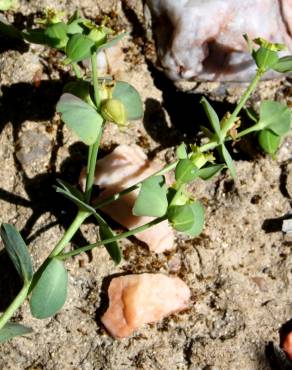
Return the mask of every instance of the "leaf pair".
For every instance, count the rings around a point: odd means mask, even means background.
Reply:
[[[96,141],[102,128],[103,118],[99,112],[91,104],[92,101],[90,97],[90,85],[83,81],[79,81],[66,88],[73,93],[64,93],[57,104],[56,110],[61,114],[62,119],[79,138],[84,143],[87,145],[93,145]],[[119,100],[125,107],[127,118],[129,120],[135,120],[141,117],[143,113],[142,101],[136,89],[127,83],[120,81],[116,81],[112,94],[113,99]]]

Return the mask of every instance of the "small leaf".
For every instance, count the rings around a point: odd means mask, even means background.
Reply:
[[[128,34],[127,32],[124,32],[120,34],[112,38],[112,39],[98,47],[97,50],[98,51],[100,51],[107,48],[114,46],[114,45]]]
[[[15,227],[9,224],[2,224],[1,229],[1,236],[6,250],[16,269],[18,273],[25,283],[27,283],[31,281],[33,275],[33,271],[31,258],[26,245],[22,238],[20,234]]]
[[[95,44],[93,40],[90,39],[86,36],[82,34],[74,34],[69,40],[66,47],[66,54],[70,61],[75,62],[79,62],[85,59],[90,57],[92,48]]]
[[[204,208],[199,201],[195,201],[195,202],[188,204],[176,206],[171,206],[168,211],[168,218],[172,225],[177,231],[185,233],[189,236],[194,237],[198,235],[202,232],[204,224],[204,212],[205,214]]]
[[[65,23],[63,22],[59,22],[48,26],[45,30],[44,33],[47,38],[47,42],[49,46],[59,49],[61,49],[65,47],[68,41],[67,31],[67,27]]]
[[[142,102],[140,96],[138,92],[134,87],[127,83],[122,81],[116,81],[115,86],[113,92],[112,98],[120,101],[124,105],[127,115],[127,119],[131,121],[131,120],[135,120],[140,119],[143,115],[143,107]]]
[[[84,29],[83,23],[87,20],[84,18],[75,18],[77,19],[72,19],[67,25],[67,34],[70,35],[79,34],[83,33]]]
[[[85,144],[90,145],[96,142],[102,125],[103,120],[102,118],[93,107],[77,97],[71,94],[66,93],[61,96],[56,108],[57,112],[61,113],[62,119],[77,135]]]
[[[203,97],[201,100],[201,102],[209,120],[219,140],[221,140],[221,133],[220,122],[217,114],[213,108],[207,100],[207,99]]]
[[[250,108],[244,107],[244,111],[245,111],[249,119],[255,122],[258,122],[258,117],[256,113],[253,108]]]
[[[84,202],[85,200],[85,194],[74,186],[63,180],[57,179],[56,181],[61,185],[63,189],[71,194],[77,198],[81,201]]]
[[[163,176],[154,176],[142,182],[141,188],[138,196],[135,202],[133,209],[133,215],[138,216],[147,216],[160,217],[166,214],[168,205],[166,188],[164,178]]]
[[[273,65],[272,69],[280,73],[287,73],[292,71],[292,55],[288,55],[290,56],[286,56],[279,59],[277,63]]]
[[[175,177],[176,181],[178,181],[182,183],[187,183],[192,181],[196,178],[198,177],[198,169],[193,163],[190,159],[180,159],[178,163],[175,170]]]
[[[108,226],[105,220],[96,212],[95,211],[94,215],[97,220],[98,223],[100,228],[100,236],[102,240],[114,237],[116,236],[112,229]],[[110,256],[116,264],[120,264],[122,257],[122,253],[117,242],[113,242],[104,245],[106,249]]]
[[[226,167],[225,164],[217,164],[213,165],[210,165],[210,166],[199,169],[198,173],[198,177],[199,177],[204,180],[208,180],[210,179],[219,173],[222,169]]]
[[[181,205],[171,206],[168,210],[168,218],[174,229],[181,232],[185,232],[193,227],[194,221],[194,214],[192,208],[189,204],[184,204],[186,205]]]
[[[30,329],[32,328],[26,327],[17,323],[8,322],[0,331],[0,343],[7,341],[17,336],[22,336],[30,333],[34,330]]]
[[[87,204],[78,197],[72,194],[69,190],[60,188],[56,186],[55,188],[57,192],[61,194],[66,198],[73,202],[80,210],[86,211],[92,213],[96,212],[95,211],[91,206]]]
[[[277,52],[263,47],[261,47],[258,49],[253,51],[252,55],[258,67],[263,70],[267,70],[273,67],[278,61],[279,60]]]
[[[260,110],[260,116],[258,124],[261,129],[268,129],[274,132],[274,134],[281,136],[285,134],[289,131],[291,123],[291,112],[289,108],[285,105],[275,101],[266,100],[261,103]]]
[[[236,171],[232,158],[230,154],[226,148],[224,144],[222,144],[220,150],[222,156],[230,172],[233,179],[235,179],[237,175],[236,176]]]
[[[205,215],[205,211],[203,205],[198,201],[196,201],[190,204],[194,217],[194,222],[191,228],[185,231],[186,234],[192,237],[196,237],[197,236],[202,232],[204,225]]]
[[[186,146],[184,143],[182,143],[177,147],[176,152],[176,154],[179,159],[184,159],[188,158]]]
[[[57,259],[51,259],[40,272],[38,278],[32,291],[32,294],[30,302],[30,307],[32,315],[38,319],[42,319],[50,317],[56,314],[63,306],[66,300],[67,294],[68,274],[62,262]]]
[[[272,155],[275,154],[278,149],[279,145],[280,145],[281,137],[273,133],[272,131],[266,129],[259,132],[258,139],[259,144],[263,150],[267,153]]]

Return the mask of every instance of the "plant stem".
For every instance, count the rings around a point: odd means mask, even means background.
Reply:
[[[100,130],[98,137],[96,141],[93,145],[89,147],[88,158],[87,167],[86,188],[85,192],[86,198],[86,202],[90,204],[90,201],[94,179],[96,163],[99,148],[102,132],[102,130]]]
[[[63,254],[58,256],[59,259],[66,259],[72,256],[74,256],[80,254],[81,252],[85,252],[97,247],[114,242],[127,237],[132,236],[149,228],[163,221],[168,217],[164,216],[163,216],[143,225],[128,231],[120,234],[108,239],[102,240],[97,242],[74,250],[74,251]]]
[[[22,304],[25,300],[28,294],[31,282],[29,282],[25,284],[9,306],[5,311],[0,318],[0,330],[6,324],[13,315],[15,312]]]
[[[95,170],[98,151],[101,139],[102,132],[102,128],[101,128],[97,139],[95,143],[91,146],[89,148],[87,167],[86,190],[86,200],[88,204],[90,201],[94,179]],[[97,54],[95,50],[91,56],[92,79],[94,90],[94,101],[97,111],[100,106],[100,101],[98,81],[97,66]]]
[[[81,72],[80,68],[77,63],[74,63],[73,61],[72,66],[73,70],[77,78],[77,79],[81,79]]]
[[[224,124],[224,126],[222,129],[222,134],[224,138],[225,138],[228,132],[232,127],[236,119],[238,114],[243,107],[253,91],[254,91],[258,83],[264,72],[258,69],[256,73],[256,74],[248,87],[242,96],[236,107],[233,112]]]
[[[70,241],[83,222],[90,214],[89,212],[79,210],[75,218],[68,229],[66,231],[61,239],[52,251],[48,257],[49,258],[55,257],[60,254],[65,247]]]
[[[91,56],[92,77],[92,79],[94,90],[94,98],[97,109],[99,109],[100,105],[100,101],[99,90],[98,82],[97,63],[97,53],[98,52],[94,51]]]

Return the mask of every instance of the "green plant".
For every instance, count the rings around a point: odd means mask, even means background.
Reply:
[[[269,43],[261,38],[254,41],[260,46],[255,50],[252,43],[247,39],[253,57],[258,67],[254,78],[242,96],[233,112],[220,120],[216,112],[204,97],[201,101],[211,126],[201,128],[208,138],[208,142],[199,146],[181,144],[177,149],[177,160],[146,179],[98,203],[93,203],[91,196],[95,169],[100,140],[107,121],[111,121],[120,126],[125,126],[127,121],[139,119],[142,115],[142,103],[138,93],[131,85],[121,81],[115,81],[109,76],[97,76],[97,54],[104,49],[113,46],[124,34],[116,35],[103,24],[98,26],[76,13],[66,24],[51,10],[41,22],[39,28],[20,32],[8,23],[0,22],[0,32],[11,37],[21,38],[27,41],[45,44],[62,52],[64,56],[63,62],[71,67],[77,79],[66,85],[56,108],[62,119],[84,144],[88,145],[88,158],[86,176],[86,187],[84,192],[69,184],[59,180],[55,190],[77,205],[78,211],[73,221],[60,240],[37,271],[33,273],[32,262],[27,247],[18,231],[12,225],[6,224],[1,225],[1,235],[6,250],[23,282],[23,287],[12,303],[0,317],[0,341],[8,340],[14,336],[29,333],[30,329],[8,321],[20,305],[29,297],[31,314],[40,319],[52,316],[61,309],[66,299],[67,293],[68,276],[63,261],[70,257],[103,245],[116,264],[123,258],[117,241],[135,234],[167,219],[177,231],[183,232],[192,237],[199,235],[204,226],[204,207],[187,192],[187,185],[199,178],[207,181],[226,167],[235,179],[236,175],[235,166],[226,146],[227,142],[236,140],[250,133],[256,133],[260,145],[264,151],[271,154],[275,153],[283,136],[289,131],[291,124],[291,112],[285,105],[272,101],[265,101],[261,104],[258,115],[249,110],[249,115],[254,122],[252,126],[236,133],[231,133],[235,126],[239,114],[262,76],[271,69],[281,72],[292,71],[292,56],[279,58],[278,52],[283,46]],[[154,220],[140,227],[116,235],[98,211],[103,206],[115,201],[135,189],[139,189],[139,194],[132,211],[134,215],[153,216]],[[84,221],[90,216],[94,217],[98,223],[102,240],[66,253],[62,252]],[[79,63],[85,59],[91,59],[91,78],[87,81]],[[175,183],[167,188],[164,175],[171,170],[175,170]],[[219,152],[223,163],[215,163],[214,150]]]

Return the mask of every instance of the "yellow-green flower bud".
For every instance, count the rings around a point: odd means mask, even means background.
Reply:
[[[119,100],[115,99],[107,99],[102,103],[101,108],[101,113],[104,119],[115,123],[122,126],[125,126],[127,121],[127,116],[126,111],[124,106]]]
[[[197,152],[192,154],[190,159],[195,166],[200,169],[201,168],[208,162],[210,162],[214,160],[215,159],[212,154],[213,153],[203,153],[199,151]]]

